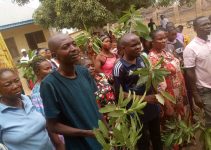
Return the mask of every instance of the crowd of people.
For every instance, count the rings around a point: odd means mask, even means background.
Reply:
[[[133,33],[126,33],[118,40],[108,34],[101,35],[99,39],[103,42],[100,46],[101,50],[94,58],[81,53],[74,40],[69,35],[61,34],[57,34],[51,37],[48,41],[48,49],[38,49],[31,63],[34,73],[37,77],[37,81],[34,85],[30,96],[27,96],[22,93],[22,85],[20,79],[16,70],[7,68],[0,69],[0,142],[10,150],[75,150],[99,150],[103,147],[98,143],[92,130],[98,127],[98,120],[102,120],[106,124],[108,118],[99,113],[99,109],[108,104],[115,104],[118,100],[120,85],[123,89],[124,95],[127,96],[130,90],[141,96],[145,94],[146,88],[145,84],[137,86],[137,82],[143,77],[129,73],[141,68],[147,68],[144,59],[147,58],[154,67],[163,57],[161,68],[165,68],[169,73],[165,78],[163,82],[159,83],[158,89],[149,88],[145,97],[147,104],[143,110],[144,114],[140,115],[140,119],[143,125],[141,133],[142,135],[137,144],[137,148],[141,150],[149,150],[150,146],[155,150],[163,150],[163,143],[161,139],[162,126],[165,121],[177,117],[184,117],[194,113],[194,107],[203,108],[205,113],[205,123],[207,128],[211,128],[211,70],[208,65],[211,65],[211,41],[208,37],[211,31],[211,20],[207,17],[199,17],[194,20],[193,25],[196,36],[188,45],[182,33],[183,27],[181,26],[175,27],[174,23],[170,22],[162,14],[161,19],[161,27],[157,27],[151,18],[148,25],[151,31],[150,35],[151,39],[145,39]],[[159,103],[155,95],[157,90],[162,90],[167,92],[175,98],[176,102],[175,104],[166,98],[163,106]],[[22,62],[28,61],[26,50],[22,50],[23,55]]]

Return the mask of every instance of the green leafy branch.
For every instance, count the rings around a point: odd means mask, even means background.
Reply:
[[[99,129],[94,129],[94,132],[99,143],[102,145],[103,149],[108,150],[116,148],[125,149],[135,150],[136,144],[138,140],[141,136],[141,133],[142,125],[139,118],[139,114],[143,114],[143,109],[146,105],[146,102],[143,102],[146,93],[140,98],[141,97],[135,95],[135,93],[131,94],[131,92],[130,91],[127,97],[128,98],[124,98],[124,93],[122,89],[123,88],[120,88],[120,92],[118,102],[117,104],[109,104],[104,107],[100,109],[100,113],[105,114],[109,117],[108,124],[110,128],[109,130],[102,121],[98,121],[99,127]],[[108,134],[111,132],[113,134]]]
[[[199,121],[194,124],[190,123],[191,122],[186,121],[176,118],[173,119],[168,121],[166,121],[165,125],[165,129],[163,133],[162,134],[162,140],[164,143],[165,147],[170,148],[171,148],[175,145],[187,145],[193,142],[192,141],[194,138],[195,140],[195,133],[201,129],[202,129],[202,123]]]
[[[137,9],[136,9],[134,5],[131,5],[129,10],[125,11],[123,11],[124,15],[118,20],[119,25],[113,29],[111,29],[111,30],[117,38],[117,39],[121,37],[123,34],[128,33],[134,32],[141,37],[142,37],[147,40],[150,39],[149,32],[150,34],[150,32],[147,26],[143,23],[141,19],[142,17],[140,11]]]
[[[91,41],[92,44],[92,48],[93,50],[97,55],[100,51],[100,46],[102,43],[100,39],[96,36],[94,36],[91,34],[91,30],[90,32],[87,28],[86,30],[82,32],[82,33],[77,36],[76,36],[75,40],[77,45],[78,46],[84,50],[86,51],[88,47],[88,45]]]
[[[35,51],[29,50],[28,52],[29,60],[28,62],[24,62],[17,65],[18,68],[21,69],[22,73],[23,71],[23,77],[28,80],[32,80],[35,84],[36,78],[36,77],[31,66],[31,62],[35,55]]]
[[[207,150],[211,150],[211,128],[206,128],[203,126],[202,125],[201,129],[200,142],[201,140],[204,144],[204,149]]]
[[[160,83],[164,81],[164,77],[170,74],[171,73],[164,68],[161,68],[161,65],[164,59],[163,57],[158,61],[156,65],[153,66],[149,60],[146,57],[142,56],[143,59],[145,64],[145,68],[140,68],[135,71],[134,71],[130,73],[134,75],[139,75],[140,77],[137,83],[137,86],[143,86],[145,83],[146,89],[147,92],[153,85],[153,88],[156,92],[157,93],[156,96],[157,100],[163,105],[164,105],[165,98],[166,99],[170,101],[175,104],[176,102],[175,98],[169,94],[170,93],[158,89],[159,82]]]

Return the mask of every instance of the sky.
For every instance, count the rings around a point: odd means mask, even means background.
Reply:
[[[35,9],[38,8],[38,7],[40,3],[39,4],[39,0],[30,0],[30,3],[27,4],[23,6],[19,6],[20,7],[27,7]],[[13,3],[13,0],[0,0],[0,5],[6,3],[10,3],[18,6],[16,3]],[[75,31],[74,29],[68,29],[64,28],[66,29],[62,29],[62,32],[65,33],[71,33]]]
[[[24,6],[32,8],[37,8],[39,5],[39,0],[30,0],[30,3],[29,3],[25,5]],[[0,2],[7,3],[13,3],[14,4],[12,1],[14,0],[0,0]],[[20,5],[20,7],[21,7],[21,6]]]

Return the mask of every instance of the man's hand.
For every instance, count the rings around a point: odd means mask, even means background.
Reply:
[[[170,101],[166,100],[164,106],[165,110],[164,114],[165,112],[165,115],[171,117],[175,115],[175,111],[173,105]]]
[[[155,96],[156,95],[147,95],[146,97],[145,95],[144,101],[146,101],[148,103],[153,103],[151,104],[158,103],[158,101]]]
[[[199,94],[195,94],[194,97],[195,104],[200,108],[203,108],[204,106],[203,102]]]
[[[93,131],[91,130],[86,130],[85,136],[86,135],[88,137],[95,137],[95,135]]]

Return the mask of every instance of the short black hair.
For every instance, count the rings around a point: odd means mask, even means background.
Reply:
[[[46,48],[37,48],[35,54],[38,55],[40,54],[38,53],[42,50],[45,50],[46,52]]]
[[[174,26],[176,25],[172,22],[168,22],[166,25],[166,29],[168,30],[168,28],[176,27]]]
[[[198,21],[203,18],[207,18],[205,16],[201,16],[196,18],[193,20],[193,27],[196,27],[198,25]]]
[[[15,74],[17,74],[17,73],[16,69],[12,68],[1,68],[0,71],[0,78],[1,76],[4,72],[11,72]]]
[[[35,57],[34,57],[31,63],[30,64],[30,65],[32,68],[35,74],[37,74],[39,70],[40,64],[45,61],[46,61],[48,60],[41,56],[37,56]]]
[[[128,37],[132,35],[133,36],[137,36],[139,39],[139,36],[137,34],[133,33],[125,33],[124,36],[123,34],[119,40],[118,45],[121,50],[126,44],[127,46],[127,43]]]
[[[177,31],[175,27],[171,27],[167,29],[168,34],[169,33],[173,31],[174,31],[178,32]]]
[[[154,40],[157,33],[162,31],[165,32],[167,32],[161,28],[156,30],[155,30],[150,33],[150,37]]]

